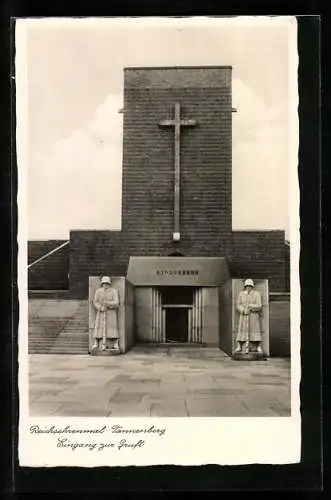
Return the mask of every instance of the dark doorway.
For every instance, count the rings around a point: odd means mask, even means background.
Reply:
[[[166,342],[172,343],[184,343],[188,341],[188,308],[176,307],[172,308],[170,307],[166,309]]]

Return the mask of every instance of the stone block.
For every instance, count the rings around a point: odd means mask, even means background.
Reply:
[[[238,353],[234,353],[232,356],[233,359],[237,361],[262,361],[267,359],[267,357],[264,353],[252,352],[247,353],[239,352]]]

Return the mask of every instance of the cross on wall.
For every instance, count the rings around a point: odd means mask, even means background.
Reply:
[[[191,127],[196,125],[197,121],[193,119],[181,119],[181,110],[180,103],[176,102],[174,106],[174,119],[160,121],[158,126],[165,127],[174,127],[174,224],[173,241],[180,241],[180,147],[181,127]]]

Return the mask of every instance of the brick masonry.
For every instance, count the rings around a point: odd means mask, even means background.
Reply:
[[[169,74],[162,69],[150,70],[129,70],[125,71],[124,112],[123,183],[122,229],[125,236],[125,245],[131,255],[168,255],[177,250],[185,255],[217,255],[225,253],[230,239],[232,227],[232,181],[231,177],[232,123],[231,68],[211,68],[210,74],[193,69],[196,78],[191,77],[190,71],[168,70],[172,76],[172,86],[168,75],[165,83],[160,76]],[[172,128],[160,128],[158,124],[161,120],[174,118],[174,102],[180,102],[182,117],[197,120],[196,127],[181,128],[181,243],[172,243],[174,194],[173,186],[174,172],[174,132]]]
[[[286,279],[288,272],[287,267],[286,254],[287,248],[285,244],[285,236],[284,231],[236,231],[232,233],[232,239],[231,252],[227,255],[229,268],[232,277],[237,278],[250,277],[254,279],[265,278],[269,278],[269,287],[271,291],[276,292],[286,291],[288,283]]]
[[[69,262],[69,245],[62,248],[44,260],[31,267],[28,271],[28,286],[29,290],[60,290],[67,289],[69,284],[68,280]],[[40,241],[34,240],[28,242],[28,264],[32,263],[52,250],[58,247],[67,240],[54,240]]]
[[[107,274],[121,276],[126,275],[127,252],[123,244],[123,234],[118,231],[71,231],[70,236],[70,255],[69,282],[70,296],[73,298],[88,298],[88,284],[89,276]]]
[[[206,241],[205,252],[198,252],[194,246],[186,244],[184,249],[180,247],[185,256],[226,256],[232,278],[244,278],[248,276],[257,279],[268,278],[271,292],[282,292],[288,290],[286,277],[287,273],[287,262],[285,258],[286,249],[284,241],[284,233],[280,231],[269,231],[267,232],[231,232],[226,243],[226,252],[222,251],[222,248],[210,250]],[[135,252],[126,245],[126,235],[115,231],[72,231],[70,241],[70,262],[69,281],[72,298],[87,298],[88,290],[88,275],[107,273],[119,276],[126,275],[130,255],[169,255],[171,245],[163,251],[161,249],[156,253],[148,249],[148,241],[145,248]]]
[[[282,300],[275,300],[271,295],[270,300],[269,316],[270,326],[270,355],[273,357],[290,357],[290,296],[289,295],[282,297]]]
[[[117,231],[71,231],[70,236],[70,244],[29,270],[29,290],[56,290],[67,289],[69,283],[70,295],[74,298],[86,298],[88,291],[88,276],[95,274],[109,273],[117,276],[126,275],[128,263],[130,255],[156,255],[146,248],[136,252],[131,251],[127,248],[125,235]],[[186,256],[226,256],[232,278],[243,278],[249,275],[256,279],[268,277],[271,292],[285,291],[289,289],[289,285],[287,277],[289,268],[288,249],[284,243],[284,233],[280,231],[256,232],[241,232],[232,232],[227,243],[227,251],[215,250],[209,251],[207,242],[205,252],[196,252],[193,245],[185,245],[185,249],[180,248]],[[29,264],[63,242],[58,240],[50,241],[31,241],[28,246]],[[168,255],[172,250],[170,245],[164,252],[158,250],[157,255]]]

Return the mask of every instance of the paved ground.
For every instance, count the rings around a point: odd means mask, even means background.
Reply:
[[[260,416],[290,416],[290,362],[286,359],[272,359],[252,362],[234,361],[216,348],[183,348],[177,347],[167,348],[137,346],[123,356],[111,357],[93,357],[86,355],[66,355],[34,354],[30,355],[30,413],[34,416],[160,416],[168,417],[199,416],[239,417]]]

